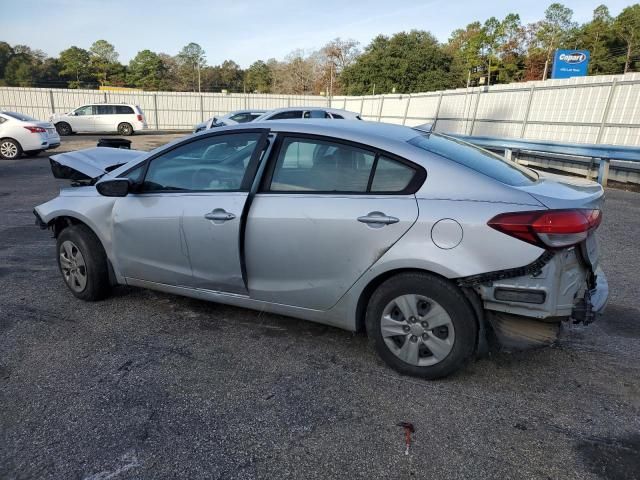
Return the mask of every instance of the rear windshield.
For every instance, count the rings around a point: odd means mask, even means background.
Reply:
[[[433,133],[424,135],[418,135],[407,142],[428,152],[436,154],[488,176],[505,184],[513,186],[521,186],[533,184],[538,178],[535,172],[516,163],[505,159],[498,155],[458,139],[438,134]]]
[[[17,120],[24,121],[38,121],[38,120],[34,118],[27,115],[21,114],[22,113],[4,111],[3,114],[13,118]]]

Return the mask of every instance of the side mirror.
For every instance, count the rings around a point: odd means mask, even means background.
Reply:
[[[76,115],[75,111],[72,111],[67,114],[69,116],[76,116]]]
[[[125,197],[129,193],[131,185],[129,179],[125,178],[117,178],[103,181],[96,184],[96,188],[99,193],[104,196],[111,197]]]

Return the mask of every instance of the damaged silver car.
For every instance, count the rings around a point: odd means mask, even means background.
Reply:
[[[102,148],[51,156],[53,175],[73,181],[57,198],[34,208],[39,226],[51,229],[57,241],[57,263],[70,293],[83,300],[105,299],[114,285],[131,285],[310,320],[352,331],[365,331],[382,359],[399,372],[431,379],[447,376],[484,351],[492,341],[512,349],[552,343],[563,320],[590,323],[604,307],[608,296],[607,280],[599,267],[596,231],[602,219],[603,189],[594,182],[532,171],[465,142],[424,129],[355,121],[310,120],[306,122],[267,122],[224,127],[182,139],[148,153]]]

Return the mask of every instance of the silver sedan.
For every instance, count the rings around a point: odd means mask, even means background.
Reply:
[[[421,129],[356,121],[310,120],[306,122],[268,122],[224,127],[182,139],[148,153],[103,148],[56,155],[51,162],[54,176],[71,179],[74,185],[34,210],[40,227],[52,229],[57,240],[57,260],[63,279],[73,295],[86,301],[105,298],[114,285],[131,285],[315,321],[353,331],[366,331],[380,357],[399,372],[431,379],[449,375],[494,345],[515,349],[553,343],[562,320],[590,323],[604,307],[608,294],[606,279],[599,267],[595,232],[601,220],[603,188],[590,181],[535,172],[451,137]]]

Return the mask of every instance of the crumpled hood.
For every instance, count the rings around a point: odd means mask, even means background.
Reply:
[[[136,150],[123,149],[104,147],[96,147],[87,149],[58,154],[50,157],[51,168],[54,177],[79,181],[96,180],[106,173],[119,167],[148,153],[147,152]]]

